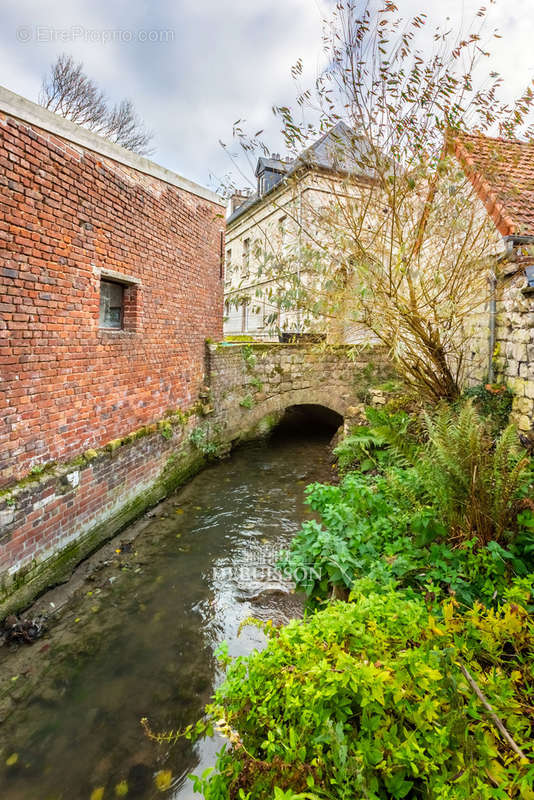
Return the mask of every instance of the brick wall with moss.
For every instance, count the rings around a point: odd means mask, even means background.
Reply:
[[[73,567],[97,547],[161,500],[203,466],[207,453],[195,442],[195,432],[201,428],[202,417],[195,408],[189,413],[170,413],[158,423],[145,426],[98,449],[91,449],[64,464],[48,464],[33,470],[23,479],[0,491],[0,615],[24,606],[46,587],[68,577]]]

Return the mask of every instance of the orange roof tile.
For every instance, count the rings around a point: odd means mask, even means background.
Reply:
[[[534,235],[534,143],[514,139],[492,138],[476,134],[462,134],[454,139],[454,151],[499,231],[504,236],[513,235]]]

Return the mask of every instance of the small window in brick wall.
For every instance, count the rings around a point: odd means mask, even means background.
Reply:
[[[121,283],[116,283],[112,281],[100,281],[100,328],[120,328],[124,327],[124,290],[126,287]]]
[[[100,280],[100,305],[99,324],[100,330],[117,331],[123,330],[132,334],[139,329],[141,312],[139,285],[124,275],[124,281],[114,280],[114,276],[103,274]]]
[[[124,326],[124,298],[126,286],[120,283],[104,280],[100,280],[100,313],[99,324],[101,328],[122,329]]]

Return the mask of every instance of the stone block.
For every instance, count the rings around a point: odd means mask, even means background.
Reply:
[[[534,407],[534,401],[526,396],[514,398],[513,404],[513,408],[514,412],[520,414],[520,415],[531,414]]]
[[[520,431],[526,431],[531,430],[532,426],[532,418],[526,415],[522,415],[517,418],[516,423],[517,426]]]
[[[526,343],[514,343],[512,348],[511,357],[515,360],[519,362],[527,360],[527,348]]]
[[[515,395],[520,397],[524,395],[525,381],[517,377],[511,377],[507,378],[506,382],[508,386]]]

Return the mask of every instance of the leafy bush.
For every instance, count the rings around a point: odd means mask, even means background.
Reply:
[[[495,441],[491,425],[469,401],[458,408],[442,408],[422,425],[400,412],[368,411],[368,426],[361,426],[337,451],[344,465],[359,464],[337,486],[314,484],[306,488],[308,503],[321,519],[307,521],[278,565],[308,592],[310,608],[329,597],[332,588],[341,587],[352,602],[334,602],[281,629],[253,620],[270,637],[266,650],[233,660],[220,648],[228,673],[203,721],[183,732],[154,737],[169,743],[181,734],[192,738],[218,730],[230,741],[219,754],[216,767],[193,781],[206,800],[382,800],[408,797],[432,800],[512,798],[534,800],[532,709],[534,705],[534,607],[530,596],[534,578],[534,507],[530,466],[518,448],[515,431],[508,426]]]
[[[349,473],[338,486],[313,484],[307,488],[307,501],[321,519],[307,521],[293,541],[290,551],[282,554],[279,565],[314,600],[324,600],[332,587],[350,588],[354,580],[367,575],[387,585],[392,579],[404,586],[435,595],[452,591],[467,605],[479,598],[489,602],[514,574],[522,575],[534,565],[534,537],[532,509],[527,508],[518,516],[521,504],[520,495],[531,490],[532,479],[527,460],[517,451],[515,431],[509,426],[494,445],[485,424],[468,402],[457,416],[447,407],[425,422],[429,439],[425,446],[418,444],[412,429],[406,439],[402,441],[402,430],[409,431],[407,423],[396,414],[392,426],[380,416],[362,439],[368,447],[368,457],[381,470],[372,475],[359,471]],[[381,444],[390,442],[388,450],[371,450],[370,441]]]
[[[282,552],[278,565],[315,602],[327,599],[332,587],[350,589],[357,578],[369,577],[385,586],[395,580],[401,585],[436,597],[454,592],[461,601],[470,605],[478,598],[490,602],[514,574],[524,575],[534,564],[534,539],[528,527],[531,514],[523,511],[521,534],[505,548],[495,541],[481,548],[474,537],[454,547],[448,542],[448,531],[440,516],[440,510],[427,503],[427,491],[416,468],[389,468],[386,474],[372,477],[356,472],[350,474],[337,486],[313,484],[307,488],[307,503],[320,515],[321,521],[307,520],[293,540],[289,551]]]
[[[244,344],[241,349],[241,354],[246,366],[249,370],[253,369],[256,363],[256,356],[252,347],[250,344]]]
[[[392,413],[370,407],[365,410],[369,425],[356,426],[341,442],[334,450],[334,454],[337,458],[339,468],[342,473],[352,469],[358,468],[362,473],[382,467],[395,460],[397,464],[402,457],[411,460],[415,457],[417,420],[403,411]]]
[[[193,446],[205,456],[209,458],[215,456],[217,452],[217,445],[209,440],[209,431],[203,427],[197,426],[190,432],[189,440]]]
[[[367,580],[357,586],[353,603],[336,602],[304,621],[295,621],[278,630],[265,626],[270,639],[266,650],[230,661],[225,683],[217,691],[214,704],[208,707],[209,719],[186,733],[189,737],[211,729],[215,725],[234,747],[220,751],[216,771],[195,781],[207,800],[245,799],[262,800],[275,796],[338,800],[398,798],[464,799],[515,798],[532,800],[534,776],[533,749],[529,717],[533,700],[534,621],[525,608],[524,586],[515,587],[514,600],[491,612],[478,605],[462,617],[454,600],[444,605],[440,623],[428,613],[423,602],[397,590],[379,591]],[[526,758],[519,756],[500,734],[495,722],[467,679],[465,668]]]
[[[494,445],[489,425],[478,415],[471,402],[466,402],[457,414],[455,409],[445,406],[432,418],[426,417],[429,445],[424,471],[428,491],[434,495],[436,504],[442,509],[442,520],[449,527],[452,538],[476,537],[483,545],[491,541],[502,541],[517,515],[517,493],[524,484],[530,482],[529,459],[520,451],[517,434],[513,425],[507,426]]]

